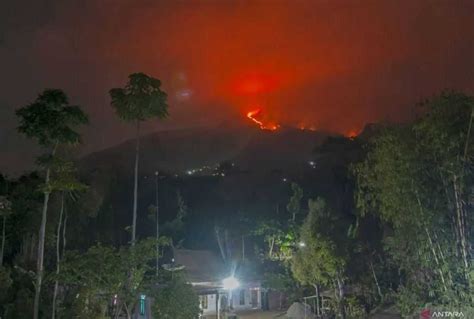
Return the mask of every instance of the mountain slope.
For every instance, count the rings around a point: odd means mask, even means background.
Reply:
[[[147,216],[149,205],[155,203],[156,195],[154,172],[160,171],[159,187],[160,221],[165,224],[176,216],[177,206],[177,191],[181,194],[189,210],[186,220],[186,247],[207,249],[215,244],[212,230],[217,223],[230,228],[242,214],[255,221],[286,214],[286,206],[292,193],[291,183],[296,182],[304,189],[303,208],[307,199],[322,196],[338,209],[349,210],[352,196],[347,183],[347,163],[360,148],[356,141],[339,137],[334,137],[322,132],[304,131],[291,128],[283,128],[275,132],[263,131],[252,126],[242,127],[223,126],[212,128],[202,128],[161,132],[143,136],[141,142],[137,231],[139,238],[153,235],[154,228]],[[80,161],[81,177],[90,185],[90,193],[83,197],[95,217],[82,222],[94,235],[86,240],[125,244],[130,237],[125,229],[130,223],[132,196],[135,141],[131,140],[119,145],[87,156]]]
[[[207,166],[214,166],[226,161],[232,162],[239,167],[246,170],[259,169],[272,169],[283,170],[293,168],[308,161],[314,148],[322,143],[328,135],[324,133],[285,128],[275,132],[271,132],[245,126],[243,127],[233,127],[201,128],[159,132],[141,137],[140,152],[140,172],[145,175],[157,170],[179,174],[189,170]],[[119,145],[88,155],[81,160],[81,167],[87,171],[114,169],[128,175],[132,170],[134,157],[135,141],[129,140]]]

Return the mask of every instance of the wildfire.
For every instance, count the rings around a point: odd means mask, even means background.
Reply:
[[[347,137],[351,139],[352,139],[356,138],[359,134],[360,132],[357,130],[352,130],[348,131],[345,135]]]
[[[314,125],[307,125],[303,123],[300,123],[298,126],[299,129],[304,131],[307,130],[312,131],[316,131],[316,126]]]
[[[255,123],[263,130],[268,130],[273,131],[277,130],[280,126],[280,125],[275,123],[269,122],[271,123],[265,123],[257,118],[257,117],[261,117],[262,110],[260,109],[254,109],[256,110],[249,111],[247,114],[247,118],[248,118]]]

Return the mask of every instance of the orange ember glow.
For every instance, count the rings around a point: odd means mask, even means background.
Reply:
[[[347,137],[352,139],[357,137],[359,135],[359,131],[355,130],[351,130],[349,131],[344,135]]]
[[[304,131],[307,130],[312,131],[316,131],[316,126],[314,125],[307,125],[303,123],[300,123],[298,126],[299,129]]]
[[[255,110],[249,111],[247,114],[247,118],[248,118],[255,123],[263,130],[268,130],[273,131],[277,130],[280,126],[279,124],[273,123],[272,122],[264,123],[261,119],[260,121],[257,117],[261,118],[262,109],[256,109]]]

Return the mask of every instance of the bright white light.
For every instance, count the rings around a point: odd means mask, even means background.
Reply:
[[[239,281],[233,276],[232,276],[223,280],[223,288],[227,290],[232,290],[238,288],[240,285]]]
[[[303,242],[299,242],[298,246],[299,245],[301,247],[306,247],[306,244]]]

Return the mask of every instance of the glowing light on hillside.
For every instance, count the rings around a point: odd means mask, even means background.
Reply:
[[[312,131],[316,131],[316,126],[314,125],[308,125],[303,123],[299,123],[301,124],[298,124],[298,128],[301,130],[305,131],[306,130]]]
[[[347,137],[351,139],[352,139],[356,138],[359,134],[359,131],[355,130],[351,130],[349,131],[344,135]]]
[[[248,118],[260,127],[260,129],[264,130],[268,130],[272,131],[277,130],[280,126],[281,125],[272,122],[266,123],[259,119],[261,116],[262,110],[258,108],[247,113],[247,118]]]

